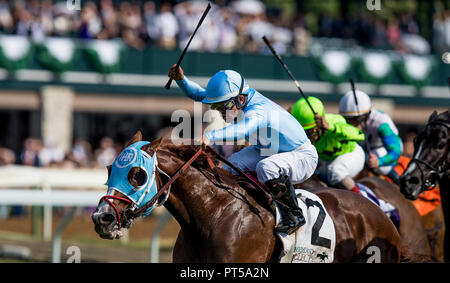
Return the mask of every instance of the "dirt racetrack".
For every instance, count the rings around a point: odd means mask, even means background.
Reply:
[[[151,237],[160,217],[157,215],[152,215],[144,219],[138,219],[131,228],[128,235],[128,242],[125,243],[119,240],[105,240],[100,238],[94,231],[94,225],[90,217],[90,212],[86,210],[80,210],[73,218],[65,230],[62,237],[61,256],[61,262],[66,262],[70,255],[66,254],[67,248],[71,246],[76,246],[80,248],[81,263],[94,262],[150,262],[150,241]],[[24,216],[11,216],[5,219],[0,219],[0,262],[51,262],[51,241],[45,241],[40,237],[32,236],[32,216],[27,209]],[[162,232],[160,239],[160,251],[159,262],[172,262],[172,251],[179,229],[178,223],[171,217]],[[11,247],[24,248],[30,251],[29,255],[25,258],[18,258],[14,256],[2,254],[6,247]],[[52,227],[54,233],[62,218],[62,213],[54,211]],[[42,236],[42,223],[39,224],[41,231]]]

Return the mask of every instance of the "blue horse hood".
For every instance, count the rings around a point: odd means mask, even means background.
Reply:
[[[141,207],[157,194],[157,185],[155,179],[155,172],[157,164],[156,153],[150,156],[145,152],[141,150],[141,147],[150,143],[146,141],[141,141],[133,144],[124,149],[116,158],[112,164],[110,177],[106,183],[109,189],[113,189],[118,191],[125,195],[133,202],[136,207]],[[146,178],[144,184],[138,187],[133,187],[128,180],[128,174],[133,167],[138,167],[146,172]],[[145,212],[145,216],[149,214],[153,207],[151,207]]]

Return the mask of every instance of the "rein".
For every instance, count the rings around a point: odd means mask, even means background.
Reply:
[[[259,188],[264,194],[269,204],[273,201],[273,196],[262,187],[258,184],[252,179],[248,177],[245,173],[233,164],[220,155],[218,155],[218,159],[223,162],[237,172],[238,172],[238,174],[242,176],[254,186],[256,187],[254,188]]]
[[[135,218],[139,216],[144,213],[147,209],[153,206],[162,194],[168,190],[170,186],[190,165],[202,154],[206,155],[209,160],[208,163],[210,167],[215,165],[210,160],[209,155],[201,147],[191,158],[182,165],[170,179],[157,193],[153,198],[140,208],[134,210],[131,208],[126,209],[125,214],[126,219],[130,219]]]

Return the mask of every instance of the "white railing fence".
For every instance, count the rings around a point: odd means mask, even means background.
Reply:
[[[52,240],[52,262],[60,262],[61,252],[61,240],[62,234],[79,207],[89,207],[96,206],[99,200],[106,192],[105,184],[107,173],[106,169],[74,169],[40,168],[25,166],[6,166],[0,168],[0,205],[9,206],[13,205],[24,206],[40,206],[44,207],[43,219],[43,240]],[[157,227],[153,232],[150,250],[151,257],[150,262],[158,262],[159,254],[159,237],[161,232],[170,217],[168,213],[165,209],[159,220]],[[52,206],[63,206],[72,208],[65,215],[58,226],[54,235],[52,237]]]

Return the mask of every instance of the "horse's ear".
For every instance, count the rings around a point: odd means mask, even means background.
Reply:
[[[429,123],[435,119],[438,115],[437,111],[435,110],[429,118],[428,123]]]
[[[142,146],[141,149],[142,150],[146,152],[151,156],[161,147],[163,138],[161,137],[158,139],[153,141],[149,144]]]
[[[126,143],[125,148],[137,142],[142,141],[142,133],[138,130],[132,138],[131,140]]]

